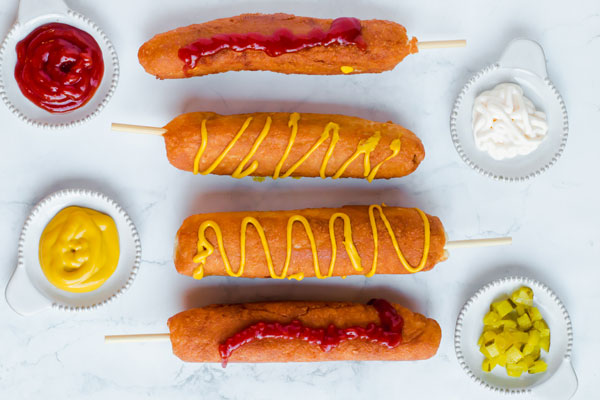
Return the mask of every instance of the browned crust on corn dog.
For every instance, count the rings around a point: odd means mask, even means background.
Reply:
[[[370,323],[380,324],[378,315],[373,307],[362,304],[343,302],[269,302],[226,305],[216,305],[184,311],[170,318],[168,324],[174,354],[182,360],[190,362],[221,362],[218,346],[228,338],[250,325],[263,321],[288,323],[295,319],[312,328],[325,328],[331,323],[340,328],[355,326],[365,326]],[[228,362],[296,362],[358,360],[421,360],[431,358],[437,351],[441,338],[441,330],[436,321],[413,312],[397,304],[392,304],[404,320],[403,341],[400,345],[392,349],[362,340],[349,341],[328,352],[323,352],[319,347],[300,340],[266,339],[256,341],[242,346],[232,354]]]
[[[415,38],[409,41],[404,26],[393,22],[382,20],[361,20],[361,34],[367,45],[365,52],[354,45],[343,45],[319,46],[273,57],[260,50],[249,50],[242,52],[223,50],[213,55],[201,57],[197,66],[193,69],[185,72],[184,63],[178,56],[179,49],[193,43],[201,38],[209,38],[217,34],[246,33],[258,33],[270,35],[278,29],[285,28],[296,34],[305,34],[315,28],[328,30],[333,20],[281,14],[245,14],[229,18],[225,18],[179,28],[163,33],[158,34],[141,46],[138,53],[139,62],[147,72],[161,79],[181,78],[232,71],[247,70],[265,70],[289,74],[310,74],[323,75],[342,74],[340,66],[350,66],[355,70],[351,73],[377,73],[392,69],[408,55],[418,51]]]
[[[353,241],[362,260],[363,272],[355,270],[343,244],[344,238],[342,221],[337,220],[334,231],[337,245],[337,256],[332,276],[365,275],[371,270],[374,254],[374,241],[367,206],[347,206],[342,208],[260,212],[235,212],[202,214],[191,216],[184,221],[177,234],[174,261],[178,273],[192,276],[197,264],[192,261],[197,252],[198,230],[203,221],[213,220],[218,224],[222,232],[225,251],[234,271],[239,269],[241,247],[240,232],[243,218],[249,216],[256,218],[263,227],[272,257],[275,273],[280,276],[286,257],[287,242],[286,233],[288,218],[297,214],[306,217],[314,234],[321,274],[326,275],[331,261],[332,251],[329,229],[329,219],[336,212],[347,214],[351,222]],[[384,212],[394,232],[401,251],[412,266],[417,266],[423,254],[425,232],[422,219],[415,209],[392,207],[383,207]],[[300,223],[296,223],[292,232],[292,250],[288,276],[302,272],[305,277],[314,277],[313,254],[306,232]],[[392,242],[378,211],[374,210],[379,246],[376,274],[404,274],[408,272],[399,260]],[[249,226],[246,235],[246,263],[243,277],[266,278],[270,276],[262,243],[254,227]],[[431,243],[424,271],[432,269],[437,263],[446,259],[444,248],[445,242],[445,231],[439,218],[427,215],[431,231]],[[204,276],[227,274],[213,229],[207,229],[206,238],[215,248],[214,253],[207,258],[204,267]]]
[[[232,140],[249,117],[253,118],[247,129],[212,173],[220,175],[231,175],[242,160],[249,152],[264,126],[268,116],[273,120],[268,134],[246,166],[257,160],[258,166],[251,176],[273,176],[276,166],[284,154],[292,133],[289,124],[291,113],[259,113],[228,115],[221,115],[210,112],[195,112],[180,115],[164,127],[168,130],[164,135],[168,160],[177,168],[188,171],[193,171],[195,157],[202,143],[201,130],[202,121],[206,120],[207,138],[207,146],[199,162],[199,171],[204,171],[212,164]],[[339,125],[339,139],[327,164],[324,176],[333,176],[340,167],[356,150],[359,143],[373,136],[376,132],[380,132],[381,139],[370,155],[370,164],[372,168],[392,154],[390,147],[393,140],[400,138],[401,146],[398,155],[384,162],[375,175],[375,179],[401,177],[413,172],[424,158],[425,154],[423,144],[415,134],[399,125],[388,122],[382,123],[344,115],[300,113],[296,139],[281,169],[281,176],[303,156],[320,137],[328,123],[332,122]],[[329,136],[290,176],[312,177],[319,176],[320,168],[332,138],[332,131]],[[351,163],[341,177],[365,178],[364,155],[361,155]]]

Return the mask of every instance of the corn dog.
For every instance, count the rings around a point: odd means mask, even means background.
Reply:
[[[224,116],[209,112],[196,112],[180,115],[164,127],[164,134],[167,156],[172,165],[180,169],[202,174],[232,175],[237,178],[248,176],[282,178],[290,176],[331,178],[350,177],[368,179],[401,177],[413,172],[424,158],[424,149],[420,140],[410,131],[396,124],[375,122],[349,116],[322,114],[276,113],[256,113]]]
[[[181,312],[168,320],[171,341],[174,354],[182,360],[190,362],[237,362],[292,362],[359,360],[422,360],[432,357],[437,351],[441,338],[441,330],[436,321],[413,312],[397,304],[391,304],[384,300],[376,299],[366,304],[339,302],[276,302],[223,305],[214,305]]]
[[[381,20],[371,20],[361,21],[354,18],[322,19],[281,14],[245,14],[175,29],[155,36],[140,47],[138,54],[139,62],[147,72],[161,79],[184,78],[230,71],[251,70],[262,70],[290,74],[332,75],[339,74],[377,73],[392,69],[408,55],[418,51],[416,38],[409,39],[403,26],[393,22]]]
[[[174,264],[179,273],[201,279],[205,276],[216,275],[240,277],[285,279],[302,279],[306,277],[327,278],[333,276],[364,275],[368,277],[378,274],[402,274],[430,270],[435,264],[446,259],[444,229],[439,219],[416,209],[371,205],[285,211],[216,213],[194,215],[184,221],[177,234],[175,247]]]

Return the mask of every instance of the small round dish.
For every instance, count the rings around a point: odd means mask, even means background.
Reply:
[[[127,214],[118,204],[101,193],[86,190],[68,189],[51,194],[35,206],[25,223],[19,241],[17,266],[6,288],[6,300],[13,310],[22,315],[30,315],[50,307],[70,311],[82,311],[95,309],[114,300],[130,287],[138,271],[141,259],[141,243],[135,226]],[[50,220],[61,210],[70,206],[79,206],[93,209],[112,217],[116,225],[119,236],[120,255],[116,270],[104,284],[97,289],[86,293],[74,293],[61,290],[54,286],[46,279],[39,262],[39,243],[42,232]]]
[[[548,77],[543,49],[537,42],[524,39],[517,39],[510,42],[498,62],[484,68],[472,77],[465,85],[455,101],[450,120],[450,127],[452,140],[459,155],[465,163],[478,172],[493,179],[504,181],[523,181],[538,176],[555,164],[562,154],[566,145],[568,134],[568,118],[566,108],[561,96]],[[493,88],[500,83],[514,83],[521,86],[525,96],[533,102],[538,110],[546,113],[549,129],[547,136],[537,149],[529,154],[502,160],[495,160],[486,152],[478,150],[473,137],[472,122],[472,111],[475,98],[482,92]]]
[[[84,16],[68,8],[63,0],[21,0],[17,18],[15,23],[0,46],[0,96],[10,111],[21,120],[34,127],[58,129],[75,127],[92,119],[106,106],[116,89],[119,76],[119,63],[115,49],[106,35],[97,25]],[[14,72],[17,59],[16,50],[16,44],[37,27],[53,22],[64,23],[80,29],[88,33],[96,40],[102,52],[104,63],[104,74],[100,85],[91,99],[83,106],[70,112],[59,114],[53,114],[35,105],[23,95],[14,77]]]
[[[458,361],[463,369],[473,381],[492,391],[505,394],[525,394],[530,397],[549,399],[568,399],[574,394],[578,387],[577,379],[570,360],[573,336],[569,314],[560,300],[547,286],[533,279],[522,277],[507,277],[491,282],[480,289],[465,303],[458,317],[455,332],[455,349]],[[490,304],[511,293],[522,286],[529,286],[534,291],[534,305],[539,309],[551,332],[550,353],[541,353],[548,366],[547,372],[537,374],[523,374],[520,378],[509,377],[504,369],[499,367],[488,373],[482,371],[481,367],[484,357],[480,352],[477,343],[483,329],[483,317],[489,310]]]

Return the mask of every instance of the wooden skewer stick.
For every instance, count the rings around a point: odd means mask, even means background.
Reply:
[[[120,343],[143,342],[152,342],[170,340],[170,333],[162,333],[158,334],[140,334],[118,335],[105,335],[105,343]]]
[[[446,242],[445,247],[446,250],[462,248],[485,247],[505,245],[509,245],[512,244],[512,237],[500,237],[498,238],[478,239],[464,240],[450,241]]]
[[[163,128],[146,126],[125,124],[119,123],[111,123],[111,130],[119,131],[142,134],[162,135],[168,131]]]
[[[431,41],[417,42],[418,49],[421,50],[449,48],[465,47],[467,43],[467,40],[447,40],[443,41]]]

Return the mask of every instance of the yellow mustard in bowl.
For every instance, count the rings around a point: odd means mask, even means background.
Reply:
[[[94,210],[86,208],[71,206],[58,212],[45,228],[41,236],[39,246],[39,257],[41,268],[49,282],[58,288],[66,291],[78,293],[90,292],[98,288],[109,279],[116,269],[119,258],[119,236],[114,220],[109,216]]]

